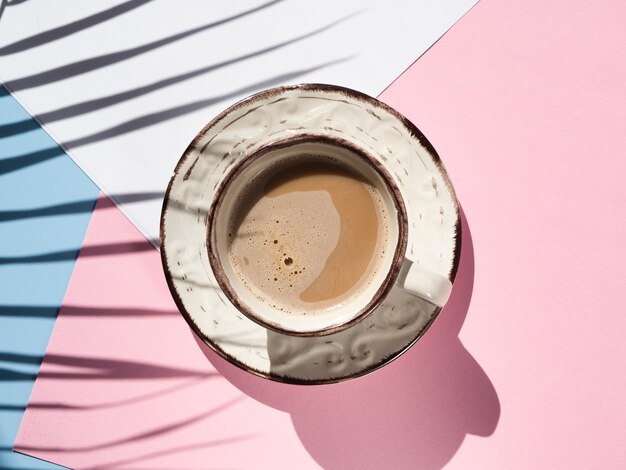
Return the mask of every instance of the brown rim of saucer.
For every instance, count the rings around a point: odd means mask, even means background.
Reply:
[[[293,336],[310,337],[323,336],[336,333],[352,326],[374,310],[393,288],[405,257],[408,234],[408,223],[406,209],[399,189],[388,172],[380,162],[363,150],[347,140],[333,136],[305,133],[276,140],[262,146],[253,153],[241,159],[222,180],[216,191],[215,196],[209,210],[207,225],[207,244],[210,263],[219,286],[236,308],[253,321],[277,332]],[[241,173],[248,166],[271,151],[289,147],[301,143],[323,143],[342,148],[348,148],[356,155],[367,162],[380,176],[392,198],[397,212],[398,235],[391,264],[389,271],[369,302],[357,312],[355,316],[347,322],[317,330],[303,332],[286,329],[278,324],[263,319],[247,304],[239,296],[228,279],[216,248],[217,236],[215,228],[216,216],[230,185]]]
[[[310,83],[271,88],[247,97],[227,108],[210,121],[194,138],[184,152],[175,168],[166,190],[163,201],[160,224],[160,254],[167,284],[174,301],[182,315],[196,335],[213,351],[228,362],[251,374],[277,382],[300,385],[322,385],[342,382],[364,376],[395,360],[411,348],[427,331],[437,318],[442,309],[436,308],[427,324],[402,349],[380,361],[350,375],[310,380],[258,370],[241,362],[235,357],[227,353],[216,343],[203,333],[186,309],[176,288],[169,267],[165,247],[166,233],[164,227],[170,193],[175,180],[188,157],[193,153],[201,139],[217,124],[235,110],[262,100],[294,90],[299,90],[326,93],[339,93],[358,102],[364,102],[375,108],[383,110],[396,118],[404,127],[424,148],[438,168],[450,194],[456,210],[455,239],[453,262],[448,275],[451,282],[455,280],[460,262],[462,239],[462,228],[459,203],[450,179],[436,150],[428,140],[414,124],[396,110],[377,99],[356,90],[335,85]]]

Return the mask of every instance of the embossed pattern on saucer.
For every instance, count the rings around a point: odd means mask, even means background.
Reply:
[[[341,137],[366,148],[388,168],[403,195],[409,218],[408,250],[415,261],[453,281],[459,264],[461,237],[459,209],[452,185],[435,150],[417,128],[393,109],[375,99],[352,90],[329,85],[308,84],[267,90],[233,105],[210,122],[197,136],[180,159],[166,192],[161,221],[161,254],[168,285],[180,311],[198,336],[224,358],[247,371],[277,381],[301,384],[332,383],[360,376],[374,370],[395,359],[421,337],[438,315],[440,309],[396,287],[374,312],[344,331],[321,337],[294,337],[268,330],[241,314],[219,289],[208,260],[206,216],[219,183],[234,163],[260,146],[274,140],[304,132]]]

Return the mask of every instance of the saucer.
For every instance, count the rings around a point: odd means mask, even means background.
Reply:
[[[178,308],[193,330],[205,343],[228,361],[251,373],[277,381],[298,384],[318,384],[338,382],[366,374],[394,360],[421,337],[436,318],[441,309],[396,287],[374,311],[353,326],[331,335],[312,337],[296,337],[270,330],[249,319],[233,306],[220,289],[211,268],[207,247],[207,213],[219,184],[233,164],[266,143],[305,132],[345,139],[365,148],[387,168],[402,193],[409,219],[408,256],[417,263],[454,281],[460,258],[461,227],[458,203],[451,183],[436,151],[416,127],[393,109],[373,98],[350,89],[329,85],[308,84],[267,90],[240,101],[217,116],[196,137],[179,160],[166,192],[161,219],[161,257],[168,285]]]

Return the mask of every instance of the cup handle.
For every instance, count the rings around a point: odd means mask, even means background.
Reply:
[[[408,265],[401,271],[404,271],[399,280],[399,287],[414,295],[423,299],[439,307],[443,307],[449,298],[452,288],[452,284],[448,278],[421,266],[407,259],[405,261]]]

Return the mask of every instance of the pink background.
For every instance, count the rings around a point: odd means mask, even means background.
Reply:
[[[97,207],[16,443],[17,450],[73,467],[209,468],[442,468],[624,468],[626,357],[624,302],[626,275],[625,231],[626,57],[624,53],[626,4],[607,0],[588,3],[484,0],[384,93],[381,98],[408,116],[426,134],[442,156],[459,195],[466,218],[461,270],[450,303],[422,341],[391,365],[367,377],[339,385],[305,388],[271,383],[239,371],[199,345],[176,311],[162,278],[159,256],[116,209],[104,200]]]

